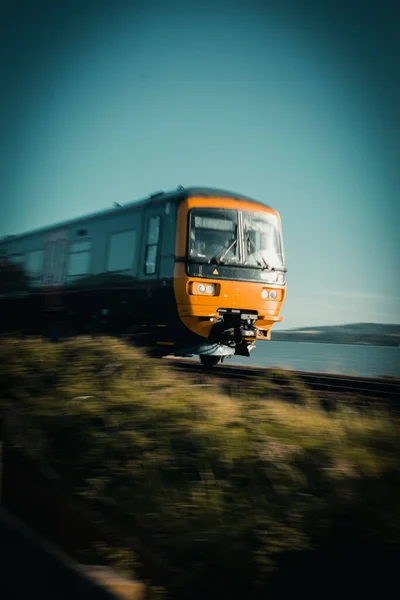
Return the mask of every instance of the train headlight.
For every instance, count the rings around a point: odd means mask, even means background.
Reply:
[[[206,287],[206,293],[210,295],[214,295],[215,293],[215,285],[213,284],[208,284]]]
[[[272,300],[274,300],[278,298],[278,294],[280,293],[275,290],[269,290],[264,288],[261,293],[261,296],[263,300],[267,300],[268,298]]]
[[[205,283],[199,282],[190,282],[188,286],[188,293],[192,295],[219,296],[220,285],[218,284],[203,282]]]

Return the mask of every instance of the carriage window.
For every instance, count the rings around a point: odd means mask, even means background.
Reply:
[[[38,280],[41,278],[43,270],[44,250],[35,250],[27,253],[26,268],[29,275],[33,280]]]
[[[145,274],[155,274],[156,270],[158,253],[160,232],[160,224],[161,220],[160,216],[154,216],[150,218],[148,231],[146,251],[145,262]]]
[[[70,245],[69,253],[68,276],[75,276],[84,275],[88,273],[90,268],[91,241],[83,241],[81,242],[75,242]]]
[[[136,231],[131,230],[113,234],[110,236],[107,266],[107,271],[122,271],[131,269],[134,263],[136,240]]]

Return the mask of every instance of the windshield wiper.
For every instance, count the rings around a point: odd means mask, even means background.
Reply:
[[[256,251],[261,258],[262,262],[262,265],[258,260],[257,262],[257,266],[261,268],[262,271],[266,270],[270,272],[287,272],[287,269],[282,267],[274,267],[268,264],[263,256],[260,251]]]
[[[247,236],[246,242],[251,242],[255,250],[254,254],[258,255],[255,257],[255,258],[257,262],[257,266],[258,266],[263,270],[267,270],[271,272],[279,271],[280,272],[286,272],[286,268],[273,267],[267,263],[267,262],[261,252],[257,247],[254,241],[250,236],[246,230],[245,233]],[[261,258],[261,263],[260,261],[257,257],[257,256]]]
[[[229,251],[233,248],[236,243],[237,245],[237,239],[234,239],[232,243],[225,249],[219,254],[215,256],[210,259],[209,263],[212,264],[215,262],[217,264],[221,264],[224,260],[225,257]]]
[[[257,261],[259,265],[261,268],[261,270],[265,270],[272,271],[275,269],[272,267],[270,267],[263,256],[260,251],[256,250],[256,251],[258,255],[261,259],[262,263],[261,263]],[[257,260],[257,258],[255,259]]]
[[[272,270],[274,269],[270,267],[266,261],[264,257],[258,249],[254,241],[250,236],[247,230],[245,230],[245,233],[247,237],[246,239],[247,245],[249,241],[253,246],[255,250],[255,254],[256,254],[260,257],[262,262],[261,263],[257,260],[257,256],[256,259],[257,263],[262,269],[263,270]]]

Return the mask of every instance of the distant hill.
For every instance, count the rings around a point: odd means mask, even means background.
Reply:
[[[358,323],[353,324],[297,328],[295,329],[272,331],[272,341],[292,341],[355,344],[361,344],[391,346],[400,346],[400,324]]]

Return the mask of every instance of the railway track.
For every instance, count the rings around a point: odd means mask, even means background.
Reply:
[[[302,383],[319,395],[339,393],[390,402],[400,404],[400,379],[366,378],[346,375],[318,373],[295,371],[288,371],[295,375]],[[190,359],[180,360],[167,357],[168,364],[174,369],[178,371],[205,377],[233,382],[238,381],[253,381],[263,379],[268,379],[268,374],[274,372],[274,383],[284,385],[288,380],[283,375],[280,379],[276,369],[246,366],[226,365],[218,365],[208,370],[194,360]]]

